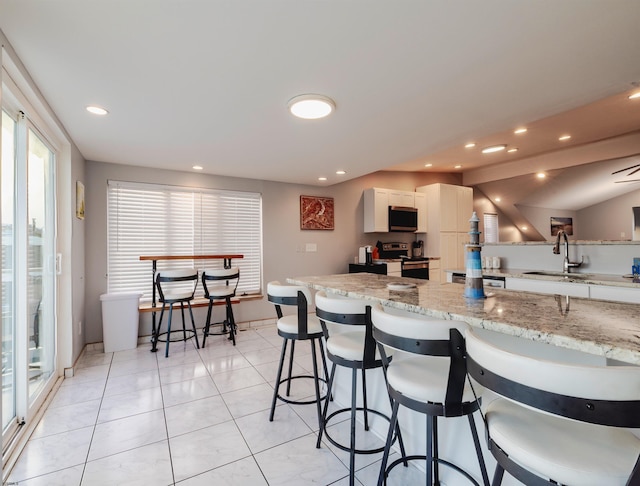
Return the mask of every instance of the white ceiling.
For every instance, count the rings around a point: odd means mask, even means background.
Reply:
[[[625,97],[640,80],[640,2],[636,0],[428,0],[233,0],[114,0],[1,0],[0,28],[86,160],[185,170],[198,163],[207,173],[306,184],[328,185],[383,169],[450,171],[452,162],[462,162],[464,172],[487,164],[506,163],[556,149],[555,127],[542,122],[559,114],[616,96],[618,106],[632,117],[628,123],[596,123],[594,130],[576,133],[566,148],[640,129],[640,101],[630,106]],[[459,150],[466,141],[502,141],[516,125],[539,127],[530,131],[519,153],[489,159],[464,151],[452,159],[437,156]],[[338,110],[326,120],[296,120],[287,113],[287,100],[303,93],[320,93],[334,98]],[[99,119],[83,109],[92,103],[106,107],[111,113]],[[597,110],[589,115],[599,121],[607,121]],[[433,169],[424,169],[424,161],[434,161]],[[334,174],[339,168],[348,171],[344,177]],[[319,175],[328,177],[328,182],[318,182]],[[584,114],[566,120],[585,120]]]

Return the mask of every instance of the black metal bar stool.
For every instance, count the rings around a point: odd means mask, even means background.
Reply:
[[[368,449],[356,447],[356,416],[358,411],[362,412],[365,432],[369,430],[369,413],[390,421],[389,417],[377,410],[370,408],[367,403],[366,371],[382,367],[382,362],[376,350],[376,343],[373,338],[370,312],[372,301],[345,298],[335,295],[330,296],[322,290],[316,294],[316,313],[320,320],[326,339],[327,355],[333,363],[329,380],[328,393],[332,392],[337,365],[351,369],[351,407],[336,410],[328,416],[328,400],[324,405],[322,426],[318,435],[317,446],[320,446],[323,434],[333,445],[350,454],[350,486],[355,485],[355,454],[373,454],[383,452],[384,447]],[[327,426],[333,417],[346,412],[350,412],[350,445],[339,444],[328,432]],[[362,373],[362,407],[357,407],[357,381],[358,369]],[[343,327],[345,332],[330,332],[327,322]],[[404,455],[404,448],[398,427],[391,441],[398,439]]]
[[[640,440],[630,429],[640,427],[640,366],[622,366],[588,365],[562,353],[560,348],[542,351],[545,344],[532,342],[533,346],[524,348],[507,336],[495,337],[495,333],[479,329],[470,329],[466,336],[467,367],[469,375],[486,389],[502,397],[491,402],[484,411],[489,449],[497,462],[492,485],[500,486],[505,471],[523,483],[529,485],[631,486],[640,484]]]
[[[237,287],[239,282],[240,272],[238,267],[230,267],[232,268],[214,269],[205,270],[202,274],[201,278],[204,290],[205,296],[209,301],[206,322],[203,334],[203,348],[205,347],[206,339],[208,335],[214,335],[229,334],[229,340],[232,340],[234,347],[236,343],[237,327],[234,318],[231,299],[236,295]],[[217,333],[210,332],[212,313],[215,301],[221,301],[222,299],[225,303],[225,318],[222,322],[216,323],[222,326],[221,332]]]
[[[476,397],[466,378],[466,370],[463,334],[468,326],[463,322],[419,316],[389,314],[379,303],[372,308],[373,335],[377,342],[384,366],[388,392],[393,404],[391,420],[377,486],[384,484],[391,470],[401,462],[406,466],[408,460],[426,460],[426,485],[440,485],[439,465],[445,465],[460,473],[477,486],[480,485],[470,474],[454,464],[441,458],[438,451],[438,417],[456,417],[467,416],[484,486],[490,485],[473,415],[480,408],[480,398]],[[400,405],[426,415],[426,454],[409,456],[405,454],[387,467],[387,463],[394,430],[398,422],[398,411]],[[406,358],[390,361],[385,346],[394,350],[409,353]]]
[[[267,286],[268,300],[274,304],[278,318],[277,323],[278,334],[282,337],[283,341],[272,402],[269,421],[273,421],[277,400],[296,405],[316,404],[319,428],[322,428],[321,402],[328,395],[320,396],[320,382],[326,383],[326,377],[328,373],[322,340],[323,334],[320,323],[316,316],[308,314],[308,307],[311,300],[310,290],[302,286],[284,285],[277,281],[271,281]],[[292,376],[292,371],[296,341],[310,341],[312,356],[313,375],[300,375]],[[314,380],[315,398],[307,400],[289,400],[292,380],[304,378]],[[283,379],[282,374],[287,346],[291,342],[287,377]],[[319,377],[317,361],[316,342],[319,346],[325,379]],[[297,306],[297,314],[283,315],[282,306]],[[279,394],[280,385],[286,382],[286,397]]]
[[[199,348],[197,333],[192,311],[191,302],[194,298],[195,291],[198,280],[198,273],[196,269],[192,268],[186,269],[168,270],[157,272],[155,282],[159,296],[159,301],[162,305],[162,308],[157,328],[155,333],[152,337],[152,350],[156,350],[157,341],[166,342],[165,358],[169,356],[169,345],[172,340],[170,334],[180,332],[179,330],[171,330],[173,308],[175,304],[180,304],[182,316],[182,333],[183,335],[181,339],[173,339],[173,341],[185,341],[191,338],[195,338],[196,347]],[[169,313],[167,331],[163,333],[160,332],[166,304],[169,304]],[[187,304],[191,318],[192,330],[187,330],[185,324],[184,307],[185,302]]]

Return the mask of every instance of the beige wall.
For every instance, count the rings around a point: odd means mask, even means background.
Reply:
[[[461,180],[459,174],[422,174],[391,172],[380,172],[328,187],[320,187],[162,170],[88,161],[86,167],[86,244],[85,249],[86,271],[85,299],[86,317],[86,343],[102,341],[101,307],[99,297],[107,288],[107,257],[106,192],[108,179],[211,188],[253,191],[262,193],[263,211],[263,284],[271,280],[283,280],[291,276],[339,273],[346,273],[348,264],[356,254],[357,247],[367,244],[374,244],[379,238],[383,241],[412,241],[414,236],[410,234],[364,234],[362,190],[368,187],[386,187],[394,189],[413,190],[418,186],[438,182],[459,184]],[[334,231],[302,231],[299,227],[299,195],[312,195],[334,197],[336,214]],[[234,310],[237,321],[242,322],[275,317],[273,306],[264,300],[244,302]],[[141,321],[140,335],[150,334],[150,319],[146,314]],[[316,243],[316,253],[297,252],[298,247],[305,247],[306,243]],[[204,312],[198,312],[196,318],[202,321]]]

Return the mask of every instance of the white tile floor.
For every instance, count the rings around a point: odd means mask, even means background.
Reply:
[[[314,405],[292,406],[280,403],[272,423],[268,418],[281,343],[274,326],[239,332],[236,348],[223,336],[209,337],[204,349],[196,350],[192,341],[171,344],[169,359],[162,352],[150,353],[150,344],[141,345],[135,350],[112,353],[85,353],[80,360],[75,376],[64,381],[10,474],[9,482],[22,486],[165,485],[195,486],[200,485],[348,485],[348,455],[324,443],[321,449],[315,449],[318,425]],[[358,456],[356,483],[367,486],[376,483],[381,455]],[[414,468],[395,468],[401,472],[389,484],[423,484],[423,476]],[[295,371],[310,371],[310,347],[302,342],[296,350]],[[294,396],[311,396],[313,392],[311,380],[295,380],[299,388]],[[334,425],[333,437],[348,434],[348,421]],[[377,444],[382,442],[376,436],[367,438]]]

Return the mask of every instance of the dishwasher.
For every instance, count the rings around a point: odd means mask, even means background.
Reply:
[[[483,287],[500,288],[506,288],[505,283],[505,277],[487,275],[483,275]],[[452,283],[465,284],[466,280],[466,274],[462,272],[452,272]]]

